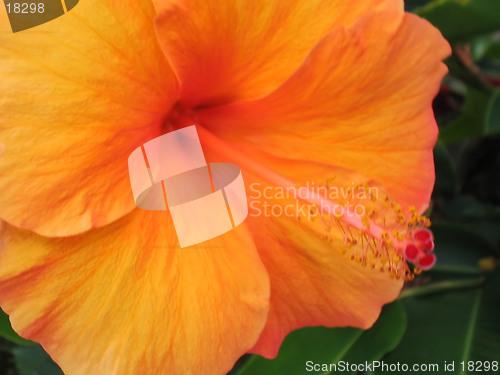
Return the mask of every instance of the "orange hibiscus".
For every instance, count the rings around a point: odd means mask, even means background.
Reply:
[[[0,216],[2,220],[0,263],[0,305],[10,316],[13,327],[24,337],[40,342],[67,374],[224,374],[245,351],[274,357],[286,333],[301,326],[313,325],[369,327],[376,319],[383,304],[396,299],[408,270],[406,258],[425,268],[432,265],[431,236],[419,214],[427,207],[434,181],[432,149],[438,134],[430,103],[447,68],[440,61],[449,54],[449,47],[438,31],[425,21],[404,12],[401,0],[360,0],[354,7],[349,0],[268,1],[264,0],[213,2],[198,0],[83,0],[69,14],[35,28],[12,35],[5,13],[0,14],[1,98]],[[126,165],[129,154],[143,143],[169,131],[196,124],[208,160],[234,163],[241,167],[251,203],[272,189],[299,185],[300,200],[317,214],[313,217],[251,215],[237,229],[200,245],[180,250],[169,213],[135,209]],[[345,208],[347,203],[313,191],[310,181],[342,189],[377,188],[377,194],[354,199],[363,215],[336,214],[335,208]],[[282,207],[295,199],[270,198],[269,203]]]

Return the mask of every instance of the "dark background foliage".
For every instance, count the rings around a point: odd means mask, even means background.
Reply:
[[[231,371],[231,375],[258,375],[322,373],[306,371],[306,360],[318,363],[336,363],[341,360],[356,364],[378,359],[388,364],[439,364],[439,370],[413,373],[480,374],[498,373],[485,364],[500,360],[500,106],[500,0],[406,0],[407,9],[427,19],[440,29],[453,47],[453,54],[446,62],[450,70],[434,103],[434,108],[440,129],[439,141],[435,148],[436,184],[430,213],[433,224],[438,261],[435,267],[406,285],[399,299],[385,307],[378,322],[368,331],[351,328],[305,328],[294,332],[287,337],[277,358],[271,361],[257,356],[244,356]],[[39,345],[21,339],[11,330],[7,315],[0,315],[0,375],[54,375],[62,373]],[[454,364],[454,371],[444,371],[444,362]],[[383,373],[379,370],[365,371],[365,375]],[[404,373],[396,370],[390,374]]]

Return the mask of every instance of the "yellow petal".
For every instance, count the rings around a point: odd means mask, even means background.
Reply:
[[[178,245],[171,218],[167,213],[137,210],[109,226],[91,231],[86,234],[63,239],[49,239],[5,225],[2,232],[3,246],[0,256],[0,305],[10,316],[14,328],[24,337],[40,342],[67,375],[107,374],[111,375],[148,374],[225,374],[243,353],[254,345],[265,322],[268,310],[269,286],[267,274],[257,255],[252,241],[244,226],[203,244],[182,249]]]
[[[283,83],[300,65],[310,51],[323,36],[336,26],[351,25],[361,14],[382,9],[403,10],[403,2],[398,0],[369,1],[365,0],[357,1],[355,7],[350,0],[310,0],[306,1],[254,0],[220,1],[190,0],[154,0],[159,15],[157,22],[157,32],[159,40],[180,81],[182,89],[182,103],[189,107],[202,106],[244,98],[255,98],[267,94]]]
[[[306,160],[348,168],[379,182],[404,207],[415,206],[421,211],[427,206],[434,183],[434,171],[432,151],[438,133],[431,106],[431,102],[446,71],[446,66],[440,61],[451,52],[449,46],[439,32],[427,22],[413,15],[388,12],[366,14],[352,28],[336,29],[323,39],[296,73],[282,87],[263,99],[197,110],[198,120],[214,133],[238,145],[250,144],[273,155],[295,160]]]
[[[11,224],[50,236],[70,235],[107,224],[131,211],[134,206],[127,170],[127,158],[131,151],[146,141],[160,134],[163,117],[177,96],[177,82],[157,43],[153,27],[154,9],[149,0],[104,1],[87,0],[81,2],[67,14],[40,26],[14,34],[10,30],[6,13],[0,11],[0,148],[3,152],[0,158],[0,217]]]

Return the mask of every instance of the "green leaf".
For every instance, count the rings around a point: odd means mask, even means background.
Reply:
[[[273,375],[277,374],[300,375],[306,373],[306,362],[311,361],[316,364],[330,364],[343,360],[352,363],[362,363],[366,361],[376,360],[397,346],[406,328],[406,317],[404,309],[398,301],[389,305],[385,306],[379,319],[371,329],[365,331],[353,328],[336,328],[314,327],[305,328],[292,332],[285,340],[277,357],[273,360],[268,360],[258,356],[254,356],[236,373],[240,375]],[[331,372],[321,372],[326,375]]]
[[[435,239],[435,252],[438,259],[436,264],[432,270],[433,273],[440,272],[452,272],[462,274],[481,274],[481,269],[479,265],[480,260],[496,254],[495,248],[487,241],[482,237],[460,225],[446,224],[435,223],[432,228]]]
[[[480,139],[470,140],[454,147],[459,146],[460,150],[458,156],[457,171],[461,184],[461,188],[467,195],[472,195],[477,199],[490,206],[495,204],[497,212],[500,212],[498,203],[500,203],[500,180],[496,171],[500,170],[500,159],[498,156],[500,140],[500,134],[494,134]]]
[[[406,0],[405,3],[405,10],[410,12],[415,10],[416,9],[424,6],[431,2],[431,0]]]
[[[472,37],[496,31],[500,29],[500,1],[496,0],[436,0],[431,3],[421,8],[416,10],[416,13],[428,20],[438,28],[449,41],[454,42],[467,40]]]
[[[482,287],[449,293],[434,294],[430,296],[415,298],[408,298],[403,301],[408,313],[408,327],[400,344],[395,350],[387,355],[383,360],[386,364],[404,363],[410,366],[414,364],[436,364],[440,367],[430,372],[437,374],[458,374],[462,375],[484,373],[495,373],[486,371],[485,366],[481,372],[468,371],[466,366],[463,372],[460,362],[465,361],[499,361],[500,345],[500,325],[498,325],[498,312],[500,308],[500,272],[494,272]],[[449,364],[454,363],[454,370],[445,372],[444,365],[445,361]],[[406,374],[410,371],[396,371],[391,374]],[[376,373],[383,373],[379,369]]]
[[[438,192],[451,195],[455,195],[458,191],[458,179],[456,167],[454,161],[446,148],[442,143],[438,143],[434,150],[434,156],[436,173],[435,192]]]
[[[475,233],[479,235],[491,244],[495,248],[497,252],[497,256],[500,255],[500,217],[498,214],[497,217],[487,218],[475,220],[469,225],[474,231]]]
[[[455,50],[451,56],[446,59],[445,62],[449,69],[449,74],[445,80],[449,82],[452,76],[457,79],[467,86],[480,92],[488,98],[494,91],[494,86],[486,80],[482,72],[476,71],[477,67],[469,65],[470,62],[464,61],[462,57]],[[455,82],[455,90],[458,88]],[[459,91],[463,91],[461,87]]]
[[[460,195],[446,203],[443,207],[443,212],[446,218],[447,218],[451,221],[458,221],[470,219],[479,219],[496,214],[497,210],[494,206],[483,203],[471,195],[465,194]]]
[[[487,36],[482,36],[475,38],[470,41],[471,54],[474,61],[478,61],[485,57],[490,50],[494,42],[494,37],[491,35],[485,35]]]
[[[16,366],[20,375],[63,375],[63,373],[50,357],[43,349],[40,345],[34,345],[32,346],[25,346],[14,348],[13,351],[14,357],[16,361]]]
[[[19,336],[12,328],[9,319],[8,315],[0,309],[0,336],[12,342],[22,345],[31,345],[35,343],[25,339]]]
[[[490,58],[500,60],[500,40],[497,39],[499,38],[494,38],[491,44],[486,52],[486,56]]]
[[[421,296],[439,293],[446,291],[450,291],[454,290],[470,288],[479,286],[484,283],[484,277],[468,277],[466,278],[454,279],[450,280],[438,281],[434,281],[428,284],[425,284],[421,286],[413,287],[403,289],[403,290],[397,300],[401,300],[412,297]]]
[[[441,128],[439,138],[442,143],[447,144],[470,138],[479,137],[485,135],[487,131],[486,120],[487,105],[489,97],[486,93],[469,87],[467,92],[464,110],[460,117],[446,125],[442,130]]]
[[[490,101],[487,112],[487,119],[486,121],[487,125],[488,133],[500,133],[500,90],[497,90],[493,96]]]
[[[448,220],[461,225],[456,228],[460,233],[464,227],[468,233],[473,232],[489,243],[489,250],[495,249],[498,254],[498,246],[500,243],[500,231],[497,229],[500,228],[500,209],[492,204],[487,204],[478,200],[477,198],[471,195],[458,195],[453,199],[442,204],[441,211],[441,215]]]

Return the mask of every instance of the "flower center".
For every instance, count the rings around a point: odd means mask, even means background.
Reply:
[[[171,109],[163,122],[162,127],[162,134],[168,133],[175,130],[190,126],[197,123],[192,110],[183,107],[180,103],[176,103]]]

